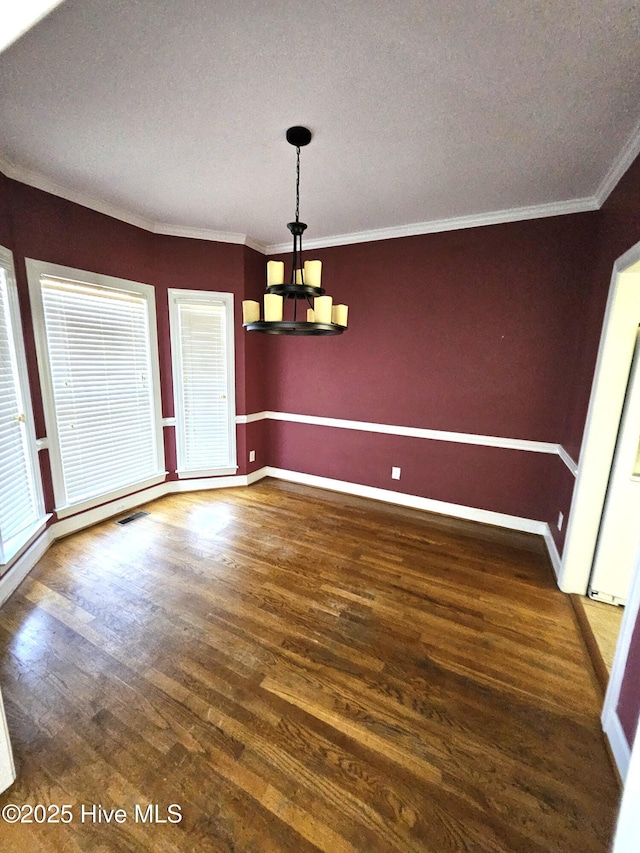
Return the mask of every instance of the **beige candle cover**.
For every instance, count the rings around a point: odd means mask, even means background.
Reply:
[[[307,322],[315,322],[315,319],[314,310],[308,307],[307,312]]]
[[[304,262],[304,276],[305,284],[317,288],[321,288],[321,278],[322,262],[318,260],[309,260]]]
[[[330,324],[332,320],[332,296],[320,296],[318,297],[314,297],[314,310],[315,322],[327,324]]]
[[[332,307],[332,323],[345,327],[347,326],[348,306],[344,304],[339,304]]]
[[[284,262],[280,261],[267,261],[267,286],[282,284],[284,283]]]
[[[278,322],[282,321],[283,313],[283,297],[276,294],[265,294],[264,299],[264,313],[265,321],[274,321]]]
[[[251,300],[244,300],[242,304],[243,312],[243,323],[246,324],[256,322],[260,320],[260,306],[259,302]]]
[[[302,284],[302,270],[300,269],[296,269],[295,274],[295,283],[298,284]],[[304,282],[306,285],[306,274],[305,277],[305,282]]]

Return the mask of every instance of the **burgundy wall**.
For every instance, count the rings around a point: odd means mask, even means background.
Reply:
[[[10,224],[9,180],[0,171],[0,245],[9,249],[13,249],[13,239]]]
[[[272,341],[268,387],[269,407],[282,411],[508,437],[558,442],[569,399],[564,365],[571,363],[575,344],[574,314],[584,297],[584,282],[597,224],[597,214],[581,214],[318,250],[310,253],[323,259],[323,280],[334,300],[350,304],[351,322],[348,332],[328,344],[325,339],[285,339]]]
[[[548,523],[559,554],[562,555],[565,541],[576,478],[563,462],[558,459],[559,464],[554,467],[548,482],[548,492],[551,496],[546,517]],[[562,530],[558,532],[557,525],[559,511],[563,514],[563,523]],[[573,460],[577,461],[575,455]]]
[[[236,302],[243,298],[243,280],[242,247],[236,245],[153,234],[153,269],[149,280],[156,288],[160,353],[160,363],[162,376],[163,416],[168,417],[174,416],[168,304],[168,288],[232,292]],[[244,349],[242,337],[237,346],[236,359],[240,367],[239,376],[244,366]],[[236,381],[236,396],[244,403],[244,383]]]
[[[640,157],[638,157],[621,180],[598,213],[598,229],[597,250],[589,279],[589,287],[585,295],[584,314],[577,352],[574,392],[563,433],[562,443],[574,457],[578,458],[584,427],[608,294],[614,261],[640,240]]]
[[[630,747],[633,743],[635,735],[638,728],[638,723],[640,716],[640,618],[638,618],[634,628],[626,666],[617,707],[617,712]]]
[[[172,380],[167,291],[169,287],[226,291],[234,293],[236,304],[236,342],[238,412],[245,412],[245,371],[255,374],[255,366],[247,364],[245,356],[245,333],[241,326],[241,302],[244,297],[246,268],[250,270],[255,279],[258,266],[264,271],[264,258],[244,246],[157,235],[4,177],[0,174],[0,240],[13,250],[25,338],[37,436],[45,436],[44,414],[38,376],[33,330],[24,258],[45,260],[76,268],[155,285],[156,289],[161,387],[163,416],[173,416]],[[175,436],[173,427],[164,429],[167,471],[170,479],[175,477]],[[47,511],[52,511],[54,503],[47,451],[40,453]],[[238,474],[246,473],[245,426],[238,426]],[[250,282],[251,292],[257,287],[257,280]]]
[[[269,459],[277,467],[443,501],[534,519],[544,517],[550,497],[549,486],[557,461],[550,455],[462,444],[312,425],[273,421],[269,425]],[[402,467],[401,481],[390,480],[391,464]]]
[[[595,215],[570,216],[321,250],[325,279],[334,298],[351,304],[351,326],[345,335],[331,340],[272,338],[242,332],[240,299],[261,298],[264,287],[264,258],[247,247],[156,235],[3,177],[0,223],[15,252],[38,436],[45,434],[23,257],[32,257],[156,285],[163,416],[173,415],[167,296],[168,287],[232,291],[236,298],[236,411],[248,414],[266,409],[555,442],[564,424],[568,403],[565,370],[575,352],[572,318],[582,300],[583,273],[598,225]],[[553,522],[559,510],[568,511],[567,489],[549,487],[563,478],[565,469],[556,457],[420,440],[404,440],[392,451],[382,435],[345,453],[348,432],[338,431],[331,438],[331,457],[345,459],[341,479],[399,488],[389,477],[391,465],[402,464],[402,491]],[[269,446],[265,421],[237,427],[239,474],[270,464],[314,473],[302,459],[306,442],[304,427],[289,425],[287,449]],[[165,428],[166,462],[172,477],[175,470],[174,428]],[[482,472],[481,485],[453,474],[464,469]],[[249,449],[257,451],[255,463],[247,463]]]
[[[313,251],[324,262],[324,282],[336,300],[350,304],[350,327],[345,335],[329,340],[246,335],[241,328],[241,298],[261,298],[264,286],[264,258],[246,247],[156,235],[0,176],[0,241],[14,251],[38,435],[45,434],[23,258],[30,257],[153,284],[157,287],[163,405],[164,416],[172,415],[171,370],[166,302],[168,287],[233,291],[236,301],[237,411],[242,414],[269,410],[561,443],[577,460],[613,261],[640,238],[640,160],[634,164],[600,212],[545,219]],[[557,456],[260,420],[238,428],[239,474],[267,464],[549,522],[560,548],[563,537],[554,531],[558,510],[568,516],[574,479]],[[640,682],[640,630],[636,627],[619,711],[627,734],[635,729],[640,701],[631,686]],[[53,506],[47,453],[41,453],[48,510]],[[166,429],[168,467],[175,471],[174,430]],[[402,480],[390,480],[390,465],[402,466]],[[246,464],[249,449],[256,450],[256,463]]]
[[[573,371],[588,272],[598,227],[597,214],[582,214],[324,249],[310,253],[323,260],[323,281],[333,299],[350,305],[350,327],[344,335],[333,339],[268,339],[267,406],[270,410],[556,443],[560,441],[571,400]],[[310,447],[306,426],[273,427],[273,434],[287,436],[269,451],[274,465],[315,474],[322,467],[339,479],[369,484],[549,522],[554,529],[559,510],[568,516],[573,478],[558,456],[414,439],[391,442],[388,436],[325,430],[320,447]],[[402,465],[401,483],[390,480],[391,465]]]
[[[238,407],[238,412],[249,414],[261,412],[267,409],[265,389],[265,369],[267,340],[269,336],[258,334],[248,334],[241,328],[242,318],[241,307],[239,304],[237,313],[238,335],[243,338],[245,351],[244,388],[244,408]],[[241,458],[240,438],[244,439],[243,454],[247,473],[252,473],[268,464],[267,435],[267,422],[262,420],[248,424],[244,430],[239,429],[238,458]],[[266,260],[264,256],[250,249],[245,249],[245,298],[260,301],[264,295],[266,279]],[[254,450],[256,454],[255,462],[248,462],[249,450]]]
[[[246,357],[244,376],[244,394],[245,404],[244,408],[237,408],[240,413],[254,413],[264,411],[266,407],[265,386],[264,382],[267,336],[259,334],[248,334],[241,328],[242,318],[242,308],[238,305],[237,319],[244,342]],[[264,295],[266,279],[266,261],[265,256],[245,247],[244,269],[245,289],[245,298],[254,300],[261,301]]]
[[[158,320],[158,331],[163,417],[172,417],[174,413],[168,299],[168,288],[230,292],[234,294],[236,321],[238,314],[237,306],[244,297],[244,286],[243,247],[236,245],[153,234],[153,271],[149,282],[155,285]],[[243,411],[244,399],[244,339],[236,322],[235,337],[236,379],[236,392],[238,411]],[[164,427],[166,460],[169,479],[177,479],[175,427]],[[244,450],[244,428],[237,434],[239,473],[244,473],[244,453],[240,454],[241,445]]]
[[[37,436],[42,438],[46,433],[35,351],[35,344],[24,258],[48,261],[90,271],[150,283],[153,269],[150,233],[15,181],[8,181],[14,258],[27,355],[28,366]],[[51,477],[47,471],[47,486]],[[51,511],[53,505],[48,505],[46,510]]]

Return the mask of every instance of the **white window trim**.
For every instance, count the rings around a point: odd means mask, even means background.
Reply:
[[[168,288],[172,369],[173,377],[173,393],[176,433],[177,473],[179,479],[236,474],[238,469],[237,462],[235,380],[235,346],[234,297],[232,293]],[[182,373],[180,356],[179,321],[177,306],[179,302],[209,304],[222,302],[225,306],[226,320],[228,333],[226,337],[228,421],[230,440],[230,466],[204,469],[188,469],[181,467],[184,452],[182,432],[179,425],[183,422],[182,400],[183,396]]]
[[[7,247],[0,246],[0,265],[4,269],[7,285],[9,311],[16,357],[18,378],[26,422],[27,444],[27,461],[33,481],[38,518],[31,526],[5,542],[0,541],[0,565],[7,565],[46,522],[48,517],[45,513],[44,501],[31,397],[31,391],[27,368],[26,352],[24,343],[13,254]]]
[[[150,482],[162,482],[166,475],[162,421],[155,288],[150,285],[32,259],[25,259],[31,301],[36,348],[46,423],[56,510],[59,517],[64,517],[102,504],[145,487]],[[151,373],[153,395],[157,472],[153,477],[83,501],[67,502],[60,453],[51,373],[49,363],[45,321],[41,287],[41,276],[61,278],[111,289],[133,292],[145,296],[148,308]]]

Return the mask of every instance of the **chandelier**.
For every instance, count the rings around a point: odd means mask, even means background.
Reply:
[[[293,237],[293,245],[290,280],[285,284],[283,261],[272,260],[267,263],[267,285],[264,300],[263,318],[260,317],[260,302],[252,300],[243,300],[243,325],[246,330],[281,335],[313,336],[341,334],[347,326],[348,305],[334,305],[331,296],[326,295],[321,285],[322,262],[318,260],[302,260],[302,237],[307,225],[299,219],[300,148],[309,144],[313,135],[307,128],[299,126],[289,127],[286,133],[287,142],[296,147],[296,200],[295,221],[286,224]],[[290,319],[284,319],[285,306],[289,308]],[[306,316],[302,320],[302,313],[306,308]],[[303,306],[298,308],[299,301]]]

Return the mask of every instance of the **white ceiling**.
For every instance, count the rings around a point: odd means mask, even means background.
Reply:
[[[0,166],[13,176],[161,232],[195,233],[270,247],[290,243],[286,223],[295,216],[295,150],[284,141],[288,125],[306,124],[315,136],[301,154],[301,218],[309,224],[307,246],[401,233],[417,233],[470,222],[495,221],[596,207],[640,147],[640,3],[617,0],[224,0],[67,0],[0,55]]]

